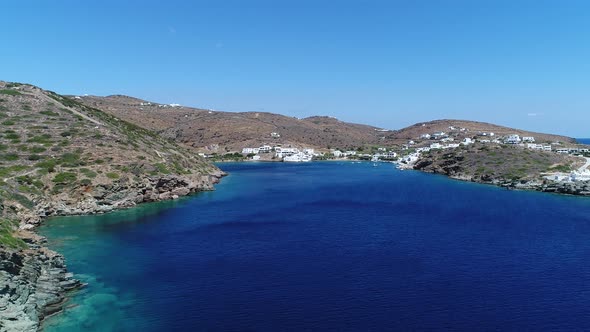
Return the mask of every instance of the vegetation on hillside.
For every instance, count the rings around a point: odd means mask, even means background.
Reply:
[[[465,178],[471,178],[475,180],[488,181],[498,180],[507,181],[518,181],[538,179],[542,173],[559,170],[564,171],[570,171],[574,161],[571,157],[549,152],[526,149],[509,145],[497,145],[475,144],[468,146],[462,146],[456,149],[442,150],[435,149],[425,153],[415,167],[422,170]]]
[[[82,104],[75,99],[67,97],[29,85],[0,82],[0,197],[6,206],[0,214],[2,221],[2,242],[17,248],[19,243],[10,237],[16,225],[5,220],[15,220],[17,214],[24,210],[32,210],[41,201],[55,195],[64,195],[73,202],[90,193],[96,186],[111,186],[118,182],[127,187],[130,183],[141,181],[147,177],[173,175],[209,174],[216,169],[197,155],[152,132],[97,109]]]

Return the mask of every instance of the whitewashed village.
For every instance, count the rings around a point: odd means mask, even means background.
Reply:
[[[426,132],[400,146],[388,147],[373,147],[369,149],[361,149],[351,150],[334,148],[329,150],[288,144],[272,144],[271,141],[280,141],[281,133],[273,132],[268,135],[269,143],[251,147],[243,147],[241,151],[233,154],[242,156],[245,160],[258,161],[307,162],[315,160],[365,160],[375,162],[387,162],[394,163],[398,169],[411,169],[424,153],[434,150],[454,149],[474,144],[489,145],[506,145],[518,149],[527,150],[525,149],[578,156],[586,159],[583,166],[570,172],[556,172],[545,175],[545,179],[557,182],[567,182],[590,181],[590,147],[583,145],[566,144],[559,142],[538,142],[534,136],[521,136],[517,134],[499,135],[493,132],[474,132],[467,128],[449,126],[448,131]],[[205,157],[209,155],[200,154]]]

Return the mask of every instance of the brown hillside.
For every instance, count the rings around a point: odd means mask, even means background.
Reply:
[[[416,124],[394,132],[386,136],[390,140],[416,140],[423,134],[432,134],[436,132],[443,132],[460,138],[476,136],[481,133],[494,133],[496,137],[500,137],[515,134],[522,136],[533,136],[537,142],[545,142],[550,143],[554,142],[571,143],[575,143],[575,140],[569,137],[557,135],[539,133],[505,127],[488,123],[472,121],[456,120],[452,120],[444,119],[421,123]],[[461,127],[466,130],[461,131]],[[456,129],[450,129],[451,126]]]
[[[354,148],[378,143],[383,135],[376,127],[346,123],[333,118],[316,116],[302,119],[264,112],[224,112],[184,107],[173,107],[152,103],[129,97],[116,95],[105,97],[87,96],[77,99],[90,107],[94,107],[143,127],[157,132],[164,136],[195,148],[211,151],[238,151],[247,146],[257,147],[262,144],[306,146],[317,148]],[[281,136],[277,138],[270,137],[274,131]]]

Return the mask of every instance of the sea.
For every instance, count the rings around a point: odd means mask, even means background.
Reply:
[[[323,331],[460,330],[590,330],[590,199],[535,192],[508,190],[496,187],[452,180],[446,177],[398,169],[388,163],[352,162],[262,163],[223,163],[218,166],[229,173],[214,190],[171,202],[154,203],[103,215],[52,218],[38,230],[48,238],[48,246],[64,255],[70,270],[87,285],[72,295],[64,312],[46,319],[43,331]]]

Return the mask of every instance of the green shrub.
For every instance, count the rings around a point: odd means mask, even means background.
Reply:
[[[46,151],[47,149],[44,147],[36,146],[32,146],[34,147],[29,148],[29,151],[33,153],[41,153]]]
[[[57,161],[54,159],[48,159],[43,161],[42,161],[35,164],[35,167],[43,169],[47,171],[48,172],[54,172],[55,170],[55,166],[57,165]]]
[[[7,248],[16,249],[23,249],[27,247],[24,241],[14,236],[15,230],[18,226],[18,222],[5,219],[0,219],[0,245]]]
[[[51,136],[52,135],[46,134],[41,134],[43,135],[38,135],[28,139],[27,142],[34,143],[36,143],[45,144],[53,142],[50,140]]]
[[[46,111],[42,111],[38,113],[49,116],[58,116],[59,114],[59,113],[48,110],[44,110]]]
[[[60,159],[60,163],[65,167],[77,167],[83,164],[83,163],[80,159],[80,154],[78,153],[64,153],[61,157]]]
[[[15,122],[11,120],[6,120],[2,122],[2,125],[7,125],[5,126],[14,125],[15,123]]]
[[[111,179],[118,179],[120,177],[118,173],[110,172],[105,174],[107,175],[106,176]]]
[[[164,163],[158,163],[154,165],[157,169],[159,173],[166,174],[170,174],[170,172],[167,167]]]
[[[35,161],[42,159],[43,157],[37,154],[31,154],[33,155],[29,155],[28,160]]]
[[[85,168],[81,168],[80,171],[83,175],[89,178],[95,178],[97,174],[97,173],[89,169]]]
[[[54,183],[59,184],[70,184],[76,181],[77,177],[77,174],[72,172],[64,172],[57,174],[52,180]]]
[[[4,90],[0,90],[0,94],[5,95],[11,95],[15,96],[17,95],[21,95],[21,93],[15,90],[3,89]]]
[[[4,137],[7,139],[11,140],[15,140],[20,139],[20,136],[17,134],[13,132],[11,133],[6,133]]]
[[[19,156],[17,154],[13,153],[8,153],[10,154],[4,154],[0,155],[0,159],[7,161],[14,161],[19,159]]]

